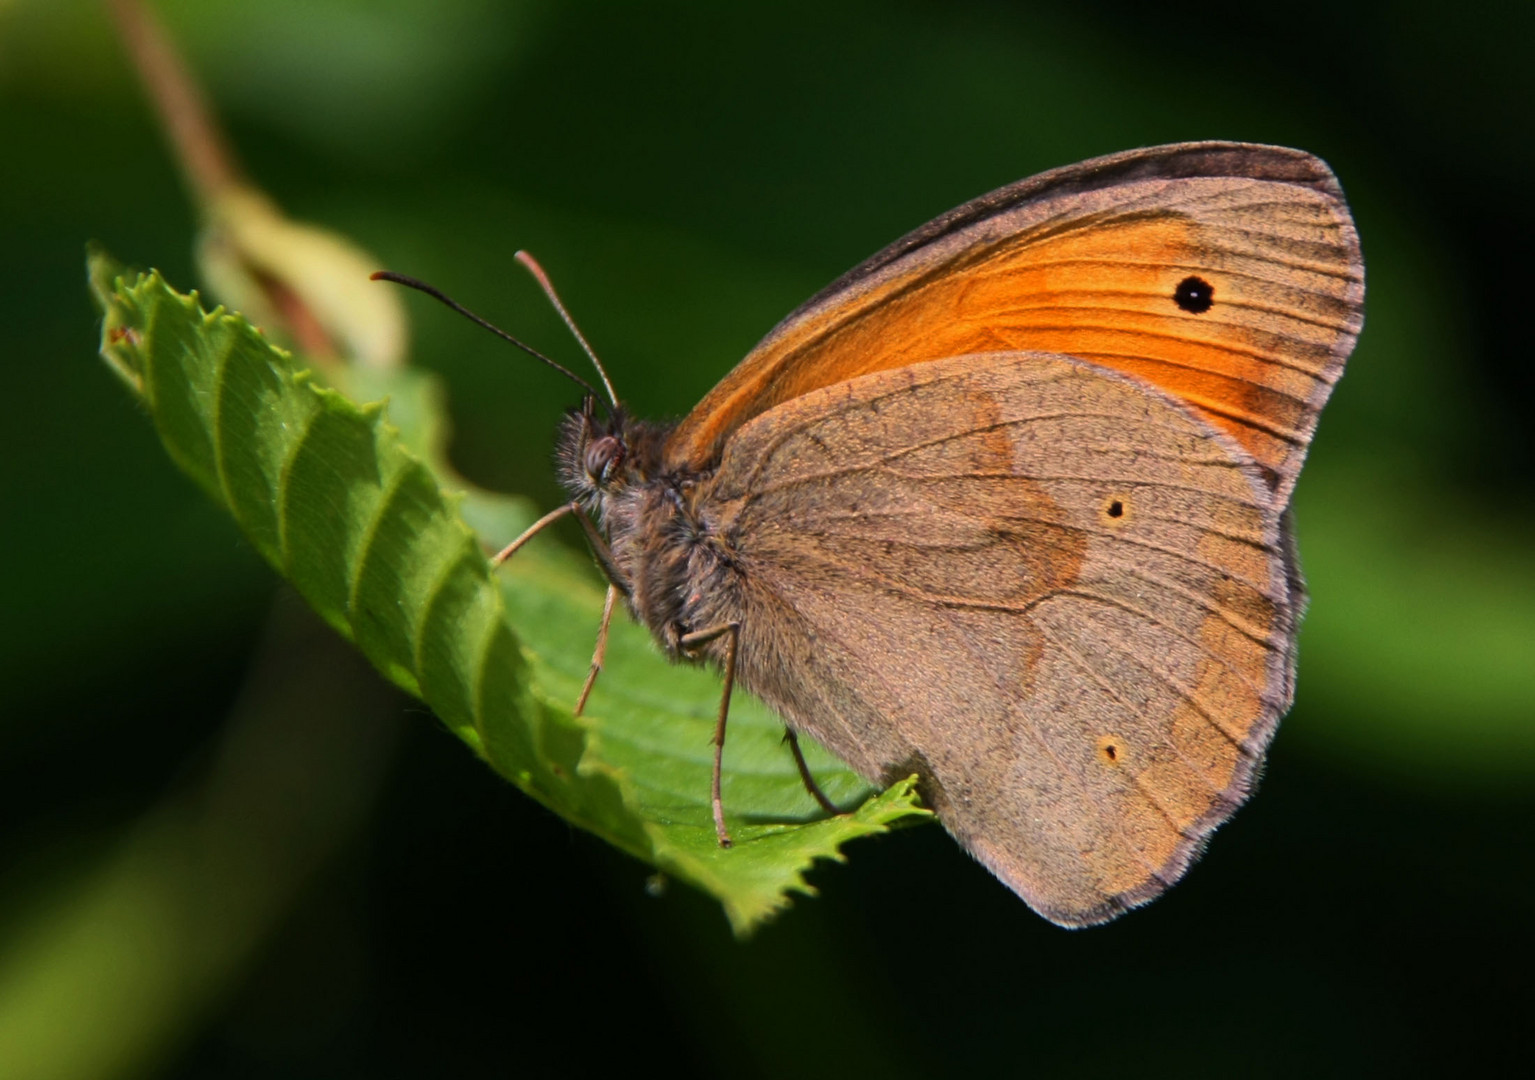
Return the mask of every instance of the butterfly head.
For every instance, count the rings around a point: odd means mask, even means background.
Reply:
[[[588,396],[580,408],[569,412],[562,424],[558,440],[557,459],[559,480],[570,494],[595,511],[609,497],[614,495],[634,481],[635,475],[632,468],[631,437],[632,423],[620,407],[607,414],[600,412],[594,399]]]

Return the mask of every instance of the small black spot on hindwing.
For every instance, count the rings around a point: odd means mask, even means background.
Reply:
[[[1102,524],[1118,529],[1123,528],[1126,524],[1131,513],[1131,508],[1128,497],[1123,493],[1111,493],[1099,503],[1100,520]]]
[[[1120,765],[1123,754],[1123,742],[1115,735],[1105,735],[1097,741],[1097,751],[1103,763],[1112,766]]]

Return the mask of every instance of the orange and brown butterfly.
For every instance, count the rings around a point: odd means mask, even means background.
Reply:
[[[1338,182],[1320,159],[1293,149],[1212,141],[1139,149],[1048,172],[978,198],[908,235],[845,275],[784,320],[673,429],[586,402],[560,434],[560,477],[573,498],[500,555],[564,512],[577,514],[611,583],[591,678],[600,670],[608,617],[618,596],[674,660],[715,663],[726,679],[716,740],[713,806],[720,843],[729,845],[718,777],[731,685],[739,682],[874,783],[918,775],[923,796],[958,840],[1041,915],[1067,927],[1101,923],[1157,895],[1184,874],[1210,834],[1247,798],[1274,730],[1293,698],[1296,628],[1304,598],[1286,507],[1318,418],[1362,327],[1363,269],[1357,236]]]

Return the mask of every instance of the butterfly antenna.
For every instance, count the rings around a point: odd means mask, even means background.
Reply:
[[[513,257],[529,270],[561,317],[590,359],[597,371],[614,407],[618,407],[618,400],[605,370],[594,351],[559,297],[549,277],[533,256],[526,251],[518,250]]]
[[[414,289],[432,297],[473,322],[497,335],[534,358],[542,362],[579,385],[593,398],[599,397],[597,391],[586,381],[556,362],[457,302],[433,286],[412,277],[390,271],[379,271],[370,275],[372,280],[388,281]]]

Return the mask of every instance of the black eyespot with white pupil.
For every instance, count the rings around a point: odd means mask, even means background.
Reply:
[[[1211,283],[1197,276],[1191,275],[1182,280],[1175,289],[1173,299],[1180,309],[1193,314],[1201,314],[1209,310],[1213,304],[1214,288]]]
[[[600,486],[607,482],[616,468],[623,460],[625,453],[623,442],[615,435],[605,435],[591,441],[587,446],[584,457],[584,468],[594,483]]]

